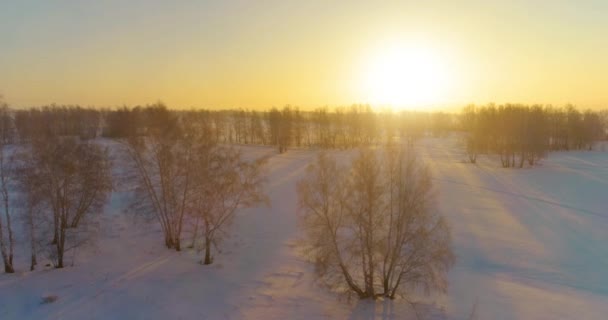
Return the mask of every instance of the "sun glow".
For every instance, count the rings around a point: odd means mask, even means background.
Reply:
[[[384,47],[373,54],[367,63],[363,77],[363,89],[369,102],[377,106],[389,106],[393,108],[427,108],[442,102],[446,98],[451,80],[451,76],[444,59],[435,51],[422,46],[410,46],[394,45]]]

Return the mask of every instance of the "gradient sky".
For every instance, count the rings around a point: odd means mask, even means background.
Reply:
[[[570,102],[583,107],[608,107],[608,1],[540,1],[333,1],[60,1],[0,0],[0,93],[10,105],[20,107],[54,103],[105,106],[146,104],[161,100],[172,107],[255,108],[290,104],[305,107],[346,105],[369,102],[361,86],[363,71],[371,53],[381,51],[386,43],[397,42],[431,49],[441,56],[451,73],[450,89],[436,106],[459,106],[467,103],[508,102],[565,104]]]

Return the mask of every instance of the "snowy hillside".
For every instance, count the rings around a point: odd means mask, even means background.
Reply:
[[[0,319],[325,319],[399,319],[414,317],[411,305],[403,301],[373,303],[342,300],[315,283],[312,266],[298,254],[297,202],[295,185],[317,152],[309,150],[292,150],[279,155],[270,147],[242,147],[249,158],[272,154],[268,164],[269,182],[266,187],[272,206],[241,210],[235,221],[233,235],[225,241],[212,266],[200,265],[201,254],[189,249],[179,252],[165,249],[158,225],[124,212],[130,195],[119,185],[104,213],[96,245],[78,252],[75,266],[57,270],[48,267],[34,272],[27,272],[27,257],[17,256],[17,273],[13,275],[0,274]],[[422,304],[417,307],[418,312],[431,319],[466,319],[473,311],[478,319],[606,319],[608,307],[608,152],[572,152],[554,153],[535,168],[517,170],[499,168],[496,162],[479,160],[477,165],[466,163],[459,140],[454,138],[439,139],[427,138],[418,143],[419,154],[432,169],[441,212],[450,222],[457,261],[449,275],[450,285],[447,296],[434,297],[435,304]],[[57,296],[56,302],[42,305],[41,301],[44,296]],[[354,151],[331,151],[336,156],[351,157]]]

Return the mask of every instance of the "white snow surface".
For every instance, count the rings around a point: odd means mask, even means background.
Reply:
[[[153,221],[146,221],[124,211],[129,201],[129,193],[119,186],[112,196],[101,218],[101,228],[94,247],[88,247],[77,253],[75,265],[58,270],[40,264],[37,271],[29,272],[27,245],[22,239],[16,251],[17,274],[0,274],[0,319],[394,319],[415,319],[413,305],[402,300],[388,301],[349,301],[328,291],[315,282],[313,266],[298,253],[297,241],[302,238],[297,221],[296,184],[316,155],[316,150],[292,150],[279,155],[272,147],[241,147],[248,157],[269,155],[267,192],[272,206],[240,210],[231,229],[232,236],[224,240],[213,264],[207,267],[200,264],[201,255],[191,249],[177,252],[164,248],[159,226]],[[446,138],[424,138],[417,145],[420,156],[432,170],[438,195],[438,208],[450,222],[457,262],[449,274],[450,286],[447,294],[420,299],[415,309],[424,319],[467,319],[473,312],[476,319],[607,319],[608,313],[608,152],[554,152],[536,168],[502,169],[498,162],[483,158],[478,165],[467,164],[458,137]],[[351,158],[355,151],[330,151],[332,155],[346,159]],[[44,296],[57,296],[54,303],[40,304]]]

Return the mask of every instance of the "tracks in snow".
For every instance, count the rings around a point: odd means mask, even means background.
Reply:
[[[93,295],[88,296],[84,296],[78,299],[71,301],[65,305],[59,310],[49,317],[51,319],[62,319],[67,316],[65,315],[74,314],[84,309],[89,305],[95,302],[96,299],[101,295],[117,288],[127,286],[129,282],[156,269],[168,261],[170,254],[165,254],[150,261],[137,266],[122,274],[114,278],[97,289]]]

